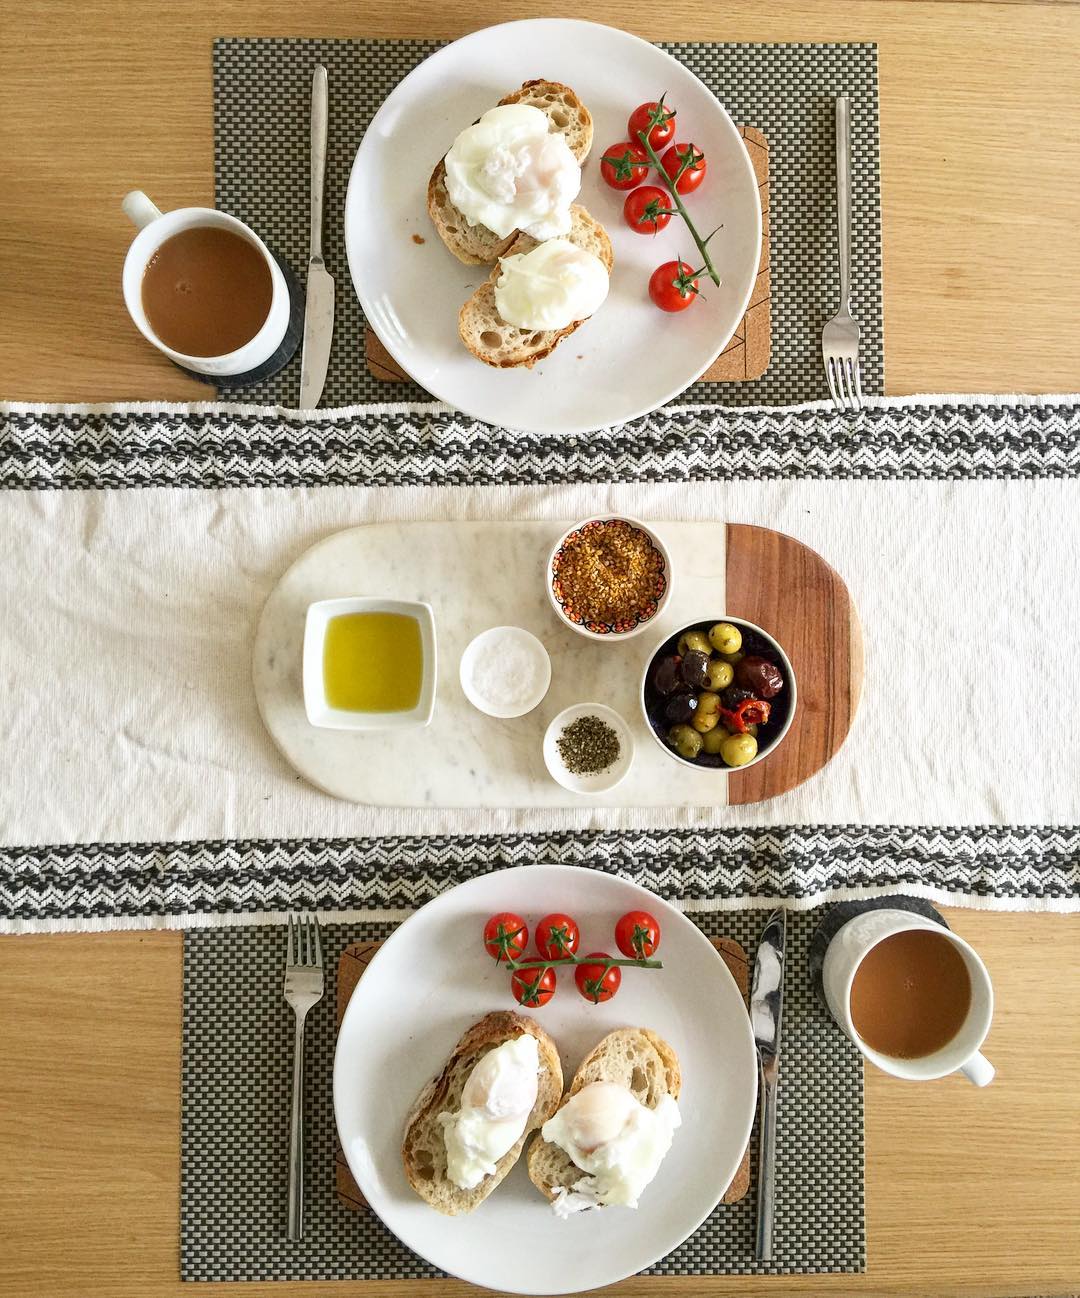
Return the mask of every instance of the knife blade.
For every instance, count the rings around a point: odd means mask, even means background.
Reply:
[[[311,216],[310,250],[307,273],[305,315],[301,366],[300,409],[312,409],[317,406],[324,387],[333,333],[335,281],[326,268],[322,253],[323,200],[327,148],[328,88],[327,70],[323,65],[317,65],[313,72],[311,115],[311,157],[310,162]]]
[[[773,1231],[775,1196],[775,1150],[779,1055],[781,1038],[786,937],[786,911],[781,908],[772,913],[761,935],[755,960],[750,1003],[751,1020],[759,1061],[759,1144],[756,1255],[759,1260],[770,1261],[773,1255]]]

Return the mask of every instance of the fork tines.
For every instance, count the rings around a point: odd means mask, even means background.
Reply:
[[[323,968],[323,959],[320,930],[317,919],[314,915],[289,913],[287,923],[288,934],[287,957],[287,966]]]
[[[845,409],[859,410],[862,406],[861,375],[858,359],[830,356],[826,362],[827,378],[832,399],[838,408]]]

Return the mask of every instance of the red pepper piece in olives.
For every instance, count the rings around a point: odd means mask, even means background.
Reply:
[[[756,697],[763,699],[771,699],[781,692],[785,683],[779,667],[760,656],[746,656],[735,666],[735,678],[739,686],[750,691]]]
[[[680,671],[684,682],[693,689],[702,689],[706,686],[709,664],[709,656],[701,651],[690,650],[683,656],[680,667]]]
[[[655,669],[653,676],[653,686],[660,695],[667,696],[685,688],[680,673],[681,658],[677,655],[670,655],[660,660]]]
[[[691,722],[698,707],[698,697],[691,693],[677,694],[668,700],[664,710],[665,719],[674,724],[687,724]]]

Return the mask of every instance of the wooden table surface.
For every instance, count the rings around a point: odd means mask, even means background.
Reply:
[[[1056,391],[1080,389],[1076,347],[1080,321],[1080,97],[1076,92],[1080,7],[1070,4],[826,0],[768,5],[677,0],[663,7],[599,0],[588,15],[650,36],[753,41],[872,40],[879,43],[887,391]],[[118,278],[129,231],[117,205],[124,191],[143,186],[163,207],[212,202],[211,40],[215,35],[454,36],[523,11],[467,0],[400,0],[390,8],[312,0],[303,5],[267,0],[23,0],[0,13],[5,72],[0,83],[0,397],[31,400],[186,399],[205,395],[140,341],[122,309]],[[996,984],[998,1010],[986,1050],[1000,1072],[982,1093],[957,1078],[918,1088],[869,1072],[866,1131],[869,1270],[864,1276],[637,1280],[605,1292],[690,1298],[757,1291],[874,1294],[1060,1294],[1080,1287],[1080,1031],[1076,1012],[1080,959],[1075,919],[949,910],[948,920],[983,953]],[[5,1039],[0,1058],[0,1295],[178,1296],[178,1191],[181,938],[173,933],[15,937],[0,940]],[[445,1298],[476,1291],[457,1283],[320,1284],[326,1294]],[[250,1298],[313,1292],[312,1285],[246,1285]],[[533,14],[574,12],[539,0]],[[215,1284],[199,1292],[242,1292]]]

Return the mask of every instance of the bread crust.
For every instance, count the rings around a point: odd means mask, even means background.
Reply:
[[[471,1026],[458,1041],[439,1074],[425,1085],[411,1108],[406,1120],[401,1149],[406,1178],[413,1190],[431,1206],[449,1216],[473,1211],[501,1182],[515,1164],[529,1135],[546,1121],[557,1108],[563,1084],[561,1064],[555,1042],[533,1018],[511,1011],[494,1011]],[[438,1113],[460,1107],[461,1090],[476,1063],[488,1051],[524,1033],[537,1039],[541,1068],[537,1099],[519,1141],[496,1163],[496,1171],[471,1190],[461,1190],[445,1177],[445,1144],[437,1120]]]

